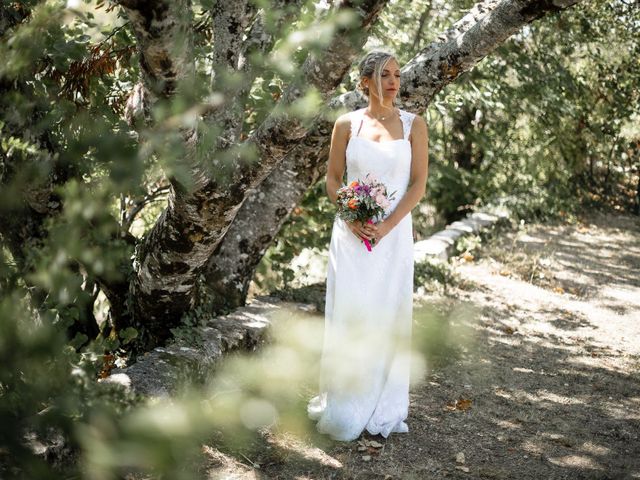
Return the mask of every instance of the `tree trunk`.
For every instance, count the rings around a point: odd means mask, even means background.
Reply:
[[[326,161],[334,118],[338,110],[350,111],[367,105],[366,100],[354,91],[334,98],[327,108],[328,112],[319,119],[315,126],[257,188],[253,189],[238,213],[223,240],[207,264],[206,283],[214,311],[225,311],[245,304],[249,285],[259,262],[295,206],[299,203],[309,187],[326,174]],[[576,1],[535,1],[490,0],[476,4],[460,21],[425,48],[403,67],[400,95],[403,108],[422,115],[433,97],[445,86],[454,81],[526,24],[549,13],[560,11],[578,2]]]
[[[195,129],[183,131],[186,155],[183,162],[190,170],[193,184],[188,187],[172,177],[168,206],[141,245],[136,260],[136,271],[131,285],[135,323],[140,330],[142,343],[146,349],[162,342],[170,336],[170,328],[178,324],[182,315],[193,306],[198,276],[225,234],[245,198],[247,190],[259,184],[288,152],[307,132],[307,126],[298,118],[284,113],[284,109],[302,96],[307,86],[314,86],[324,100],[328,98],[339,84],[350,64],[350,60],[365,40],[368,27],[377,17],[386,2],[381,0],[358,2],[358,8],[353,9],[359,20],[358,24],[338,32],[321,55],[307,57],[300,74],[286,89],[277,106],[244,144],[256,151],[260,162],[252,165],[239,155],[224,152],[234,160],[220,162],[223,153],[219,150],[205,156],[203,163],[195,161],[199,137]],[[179,83],[189,79],[193,61],[190,41],[182,42],[185,46],[176,52],[172,47],[172,38],[188,35],[190,19],[183,13],[191,8],[188,2],[155,1],[151,4],[137,0],[120,0],[135,30],[139,45],[144,84],[152,102],[162,95],[170,97]],[[351,1],[338,3],[337,9],[352,9]],[[226,140],[230,144],[236,139],[232,137],[218,141],[218,146]],[[208,171],[207,165],[215,165],[219,168],[213,172]],[[353,33],[358,40],[353,44],[348,33]],[[234,99],[227,96],[225,101],[231,103]]]

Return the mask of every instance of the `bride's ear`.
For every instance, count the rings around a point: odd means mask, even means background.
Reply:
[[[357,87],[363,94],[368,95],[368,88],[365,84],[365,81],[363,77],[358,83]]]

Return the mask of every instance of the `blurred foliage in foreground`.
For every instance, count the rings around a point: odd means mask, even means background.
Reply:
[[[266,439],[265,432],[276,437],[281,433],[328,446],[331,440],[315,431],[315,423],[307,418],[306,406],[309,398],[317,393],[323,334],[323,325],[320,316],[284,308],[273,315],[267,342],[258,352],[230,354],[204,382],[186,386],[175,398],[158,400],[130,410],[117,420],[108,412],[97,412],[78,429],[83,446],[82,468],[91,473],[89,478],[112,478],[114,472],[132,472],[163,474],[170,479],[222,478],[215,475],[215,467],[208,471],[203,451],[214,450],[233,457],[245,464],[258,456],[252,450]],[[419,327],[415,329],[411,343],[404,352],[411,363],[411,382],[413,387],[419,385],[427,372],[436,366],[451,362],[473,347],[471,326],[476,312],[467,305],[461,305],[444,314],[425,308],[418,308],[414,315]],[[370,348],[360,351],[350,342],[347,349],[337,356],[333,380],[339,382],[351,382],[355,372],[353,366],[369,361]],[[353,332],[363,344],[376,340],[377,332],[369,332],[369,341],[361,336],[362,332]],[[346,354],[351,361],[341,361]]]
[[[272,434],[284,432],[323,443],[328,441],[316,432],[314,423],[306,417],[306,402],[317,392],[323,336],[321,316],[283,308],[271,317],[272,324],[264,345],[258,352],[229,354],[207,378],[193,378],[172,397],[147,400],[128,394],[119,386],[95,382],[96,373],[88,351],[78,358],[73,348],[65,347],[65,337],[51,327],[34,325],[22,302],[2,302],[0,357],[3,361],[0,409],[3,421],[0,461],[0,472],[4,478],[66,478],[115,479],[130,474],[152,475],[156,478],[187,479],[204,478],[203,446],[237,457],[240,462],[252,455],[250,444],[267,430]],[[417,386],[431,368],[453,361],[461,352],[473,347],[470,326],[476,312],[465,304],[445,314],[426,308],[417,308],[414,314],[417,326],[405,353],[411,360],[411,383]],[[34,450],[49,448],[48,456],[64,462],[54,468],[24,447],[23,429],[29,427],[28,440]],[[335,377],[348,379],[352,375],[354,362],[368,362],[366,356],[352,361],[336,364]],[[349,348],[348,356],[359,355],[358,351]],[[55,452],[61,445],[63,452]]]

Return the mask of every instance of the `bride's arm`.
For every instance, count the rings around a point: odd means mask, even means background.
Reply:
[[[428,128],[426,122],[420,115],[416,115],[412,123],[411,133],[412,157],[409,185],[406,192],[401,199],[392,213],[384,220],[378,224],[378,228],[383,230],[382,235],[378,234],[380,238],[392,229],[420,202],[426,191],[426,187],[428,172]]]
[[[331,141],[326,180],[326,190],[331,202],[337,205],[337,190],[341,187],[346,163],[346,148],[348,141],[350,126],[350,122],[348,114],[343,114],[335,122],[332,134]]]

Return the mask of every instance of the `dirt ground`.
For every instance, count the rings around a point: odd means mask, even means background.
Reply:
[[[391,434],[387,439],[365,433],[355,442],[336,442],[314,433],[302,438],[281,432],[263,431],[259,446],[253,445],[249,454],[224,452],[205,447],[205,478],[272,479],[627,479],[640,478],[640,217],[594,212],[573,223],[535,224],[504,230],[470,254],[452,260],[455,280],[445,293],[437,290],[414,296],[414,335],[427,352],[424,379],[412,387],[408,420],[409,433]],[[423,305],[441,312],[440,323],[420,313]]]

